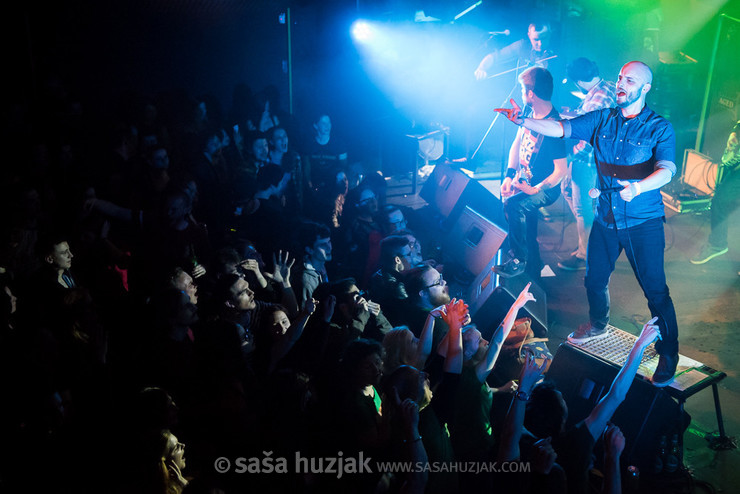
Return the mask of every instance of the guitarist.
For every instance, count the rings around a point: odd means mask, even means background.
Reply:
[[[504,210],[509,228],[510,259],[503,264],[494,267],[494,271],[503,277],[514,277],[525,271],[537,281],[542,267],[536,236],[537,232],[538,210],[555,202],[560,193],[559,184],[567,172],[566,150],[564,141],[543,135],[520,126],[510,149],[506,176],[501,185],[501,196],[504,201]],[[532,119],[560,119],[559,115],[552,105],[553,79],[549,71],[539,67],[532,67],[519,76],[524,104],[532,110]]]
[[[689,261],[693,264],[703,264],[728,252],[728,221],[730,214],[740,206],[740,150],[739,145],[740,121],[738,121],[729,135],[718,173],[718,178],[711,205],[711,229],[707,243],[695,257]]]

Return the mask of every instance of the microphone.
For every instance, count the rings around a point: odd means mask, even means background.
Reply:
[[[503,31],[494,31],[490,32],[489,30],[488,34],[494,36],[498,35],[509,36],[510,34],[510,30],[507,29]]]
[[[602,193],[617,192],[624,189],[623,185],[618,187],[614,187],[599,189],[601,188],[594,188],[590,189],[588,193],[589,197],[593,199],[597,199]]]

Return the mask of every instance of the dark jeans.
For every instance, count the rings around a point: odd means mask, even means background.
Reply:
[[[726,171],[724,176],[721,181],[716,187],[711,205],[711,231],[709,237],[709,244],[718,248],[724,248],[728,246],[727,240],[728,234],[728,218],[740,205],[740,170],[736,171]]]
[[[514,257],[527,263],[527,272],[536,273],[537,278],[542,267],[537,240],[538,209],[552,204],[560,194],[560,187],[554,187],[533,195],[528,195],[522,192],[517,193],[508,198],[504,204],[504,211],[508,224],[509,230],[508,239],[511,251]]]
[[[617,259],[624,250],[646,298],[651,315],[660,317],[657,322],[662,338],[656,342],[656,350],[662,354],[676,354],[678,350],[678,330],[675,311],[666,281],[664,267],[664,256],[665,240],[662,218],[655,218],[628,229],[619,230],[607,228],[597,221],[594,225],[589,239],[585,283],[589,305],[590,323],[597,328],[604,328],[609,321],[609,309],[610,302],[608,284]]]

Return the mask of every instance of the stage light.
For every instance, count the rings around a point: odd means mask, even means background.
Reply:
[[[351,29],[352,37],[356,40],[361,42],[365,42],[371,39],[373,34],[372,29],[368,23],[364,21],[359,20],[354,22]]]

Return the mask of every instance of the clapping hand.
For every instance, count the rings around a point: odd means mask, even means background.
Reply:
[[[443,320],[451,327],[461,327],[468,319],[469,314],[468,311],[468,305],[461,299],[454,299],[446,305],[445,312],[442,316]]]

